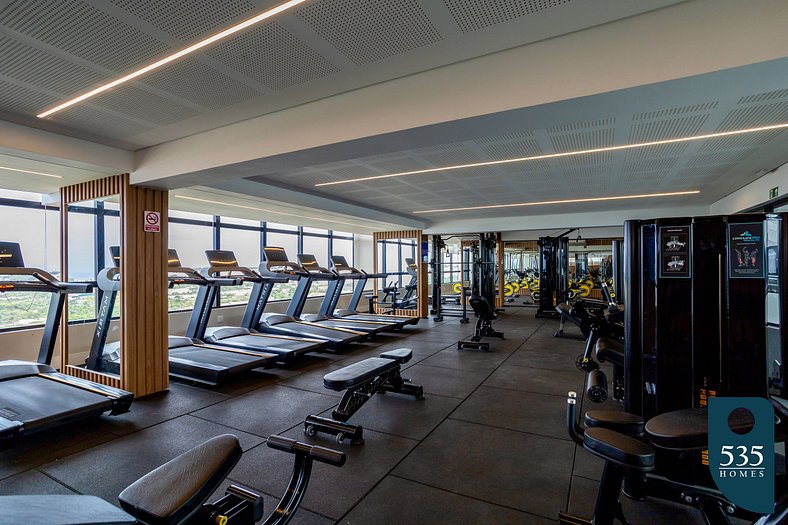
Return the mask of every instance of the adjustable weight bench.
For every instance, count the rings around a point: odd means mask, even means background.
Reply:
[[[310,415],[305,419],[304,433],[312,437],[320,432],[334,435],[338,445],[345,439],[349,439],[353,445],[363,443],[363,430],[361,426],[348,424],[347,421],[377,392],[390,392],[410,395],[419,400],[424,399],[423,387],[411,384],[409,380],[402,378],[400,365],[409,362],[412,357],[412,349],[402,348],[381,353],[379,358],[369,358],[330,373],[324,376],[324,387],[336,391],[345,391],[337,408],[332,411],[332,418]]]
[[[486,298],[486,297],[474,294],[470,297],[469,302],[477,319],[474,335],[468,340],[461,340],[457,342],[457,349],[462,350],[468,348],[486,351],[489,351],[489,343],[480,341],[485,337],[490,337],[504,339],[504,333],[494,330],[492,326],[492,321],[497,319],[497,315]]]

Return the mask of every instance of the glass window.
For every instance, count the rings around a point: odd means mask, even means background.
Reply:
[[[221,221],[222,224],[231,224],[248,226],[252,226],[258,228],[262,227],[260,221],[222,216]]]
[[[348,239],[338,239],[334,238],[332,244],[332,255],[344,256],[349,264],[353,267],[354,263],[353,241]],[[355,286],[356,280],[347,280],[343,287],[343,293],[349,293],[353,291]]]
[[[0,189],[0,198],[6,198],[11,199],[28,201],[42,203],[42,194],[36,193],[13,190],[4,189]]]
[[[240,230],[229,228],[222,228],[220,237],[222,249],[233,251],[240,266],[256,269],[260,262],[260,231]],[[243,304],[247,304],[253,284],[246,283],[242,286],[221,287],[220,292],[221,299],[219,303],[223,306]]]
[[[394,280],[399,283],[400,288],[402,285],[402,281],[401,276],[396,275],[403,270],[401,264],[402,264],[399,253],[399,244],[392,242],[390,243],[386,243],[386,261],[385,272],[390,273],[390,280]]]
[[[298,254],[298,234],[288,234],[269,232],[267,235],[267,245],[273,247],[283,247],[285,250],[290,261],[295,261]]]
[[[303,253],[314,255],[320,265],[327,268],[331,266],[328,253],[328,238],[314,237],[303,235]]]
[[[186,224],[172,223],[169,224],[169,248],[176,250],[183,266],[194,268],[204,268],[208,266],[205,251],[213,249],[213,236],[211,227]]]
[[[302,230],[305,233],[317,234],[322,235],[328,235],[328,230],[308,227],[303,227]]]
[[[286,224],[271,222],[266,222],[266,229],[274,229],[290,231],[294,231],[294,232],[298,230],[297,226]]]
[[[168,214],[169,218],[176,218],[196,220],[212,222],[214,216],[205,214],[199,213],[186,212],[177,210],[169,210]]]
[[[334,231],[333,234],[335,236],[349,237],[351,238],[355,235],[352,233],[346,232]]]

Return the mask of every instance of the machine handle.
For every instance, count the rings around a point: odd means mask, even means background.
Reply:
[[[278,435],[271,435],[267,441],[267,445],[272,448],[293,454],[301,454],[309,456],[314,460],[340,467],[344,466],[346,459],[345,453],[323,447],[311,445]]]

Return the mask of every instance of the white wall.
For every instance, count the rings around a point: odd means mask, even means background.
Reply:
[[[736,213],[760,204],[769,200],[769,190],[774,187],[779,187],[779,191],[778,195],[782,197],[788,193],[788,163],[783,165],[718,201],[711,205],[711,214],[718,215]]]

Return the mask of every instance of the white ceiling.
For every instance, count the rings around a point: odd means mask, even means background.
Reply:
[[[43,120],[33,116],[56,103],[152,61],[281,2],[274,0],[216,0],[205,2],[183,0],[0,0],[0,118],[130,149],[138,149],[379,82],[621,19],[680,2],[676,0],[494,0],[315,0],[154,73]]]
[[[708,205],[757,178],[758,173],[788,161],[788,131],[775,131],[605,153],[316,187],[320,183],[444,166],[692,136],[788,122],[788,58],[689,78],[419,128],[272,158],[226,166],[216,170],[229,178],[235,172],[261,184],[281,186],[432,222],[461,217],[483,218],[561,213],[567,210],[566,205],[555,205],[413,215],[413,211],[523,202],[693,190],[701,190],[699,195],[632,201],[572,204],[572,212],[664,206]]]

